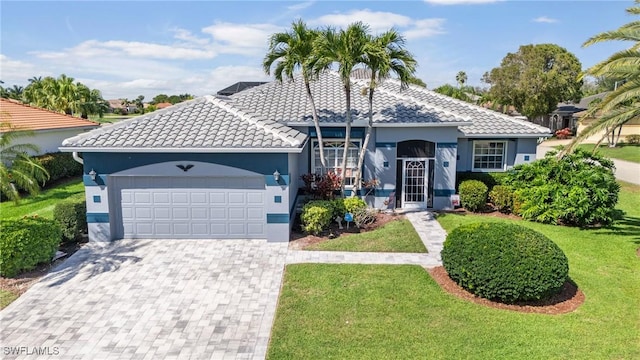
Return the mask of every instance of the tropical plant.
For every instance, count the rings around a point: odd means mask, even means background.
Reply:
[[[314,78],[316,74],[311,68],[315,54],[314,47],[314,43],[320,33],[316,30],[309,29],[301,19],[292,23],[291,31],[272,34],[269,43],[269,49],[263,61],[263,65],[264,71],[268,74],[272,74],[272,65],[276,63],[273,73],[276,79],[281,82],[286,78],[293,81],[295,72],[299,69],[302,71],[302,75],[307,97],[312,109],[312,115],[318,141],[320,160],[322,173],[324,173],[326,168],[326,163],[322,135],[315,103],[311,90],[310,83]]]
[[[84,118],[88,118],[88,115],[97,114],[101,117],[108,109],[108,103],[103,99],[99,90],[91,89],[85,85],[79,82],[74,82],[73,78],[63,74],[56,78],[49,76],[44,78],[40,77],[34,77],[29,80],[29,84],[24,90],[24,94],[23,98],[25,102],[31,105],[42,108],[71,115],[79,113]]]
[[[28,136],[32,136],[33,132],[16,128],[7,122],[0,122],[0,160],[0,192],[9,199],[17,203],[20,198],[20,189],[24,190],[32,194],[38,194],[40,187],[39,183],[43,183],[50,177],[46,170],[39,162],[28,155],[29,151],[37,152],[38,148],[36,145],[24,143],[14,143],[17,139]]]
[[[339,30],[329,27],[321,31],[314,44],[316,51],[316,55],[310,65],[316,75],[327,69],[333,64],[337,64],[338,68],[337,72],[342,82],[345,95],[345,103],[346,107],[345,120],[345,142],[343,154],[343,160],[340,173],[341,179],[341,194],[344,198],[346,168],[349,148],[352,122],[351,117],[351,74],[357,65],[365,63],[365,48],[369,41],[369,26],[361,22],[357,22],[348,26],[346,30]]]
[[[377,85],[392,74],[395,74],[400,81],[401,90],[407,88],[410,82],[414,77],[417,63],[412,54],[404,48],[405,42],[405,38],[395,30],[391,29],[377,36],[372,37],[370,36],[364,47],[364,54],[363,63],[369,70],[371,74],[368,89],[368,120],[366,134],[361,148],[359,154],[354,183],[355,188],[360,188],[362,184],[362,169],[366,152],[371,136],[373,128],[373,106],[374,92]]]
[[[24,100],[23,99],[24,87],[16,85],[13,85],[12,87],[5,89],[8,98],[20,101]]]
[[[145,113],[144,104],[144,96],[142,95],[140,95],[133,101],[137,108],[140,113],[143,114]]]
[[[456,76],[456,81],[458,85],[459,88],[462,88],[466,82],[467,80],[467,74],[463,71],[459,71]]]
[[[582,46],[586,47],[598,43],[608,41],[629,41],[633,44],[629,49],[616,52],[607,59],[595,65],[587,70],[584,75],[589,75],[611,79],[625,79],[624,83],[620,81],[614,85],[614,90],[607,94],[600,103],[588,109],[584,117],[593,117],[598,113],[602,114],[569,143],[559,155],[559,156],[572,151],[583,141],[590,136],[604,129],[604,134],[595,147],[594,151],[598,148],[599,144],[606,138],[613,135],[616,130],[620,131],[622,125],[640,116],[640,69],[638,65],[640,58],[640,21],[633,21],[612,31],[603,32],[588,39]],[[627,9],[627,13],[633,15],[640,15],[640,0],[636,0],[634,6]],[[610,146],[615,146],[618,138],[614,138],[609,142]]]
[[[475,90],[471,87],[456,87],[449,84],[444,84],[432,90],[441,94],[460,100],[467,102],[473,103],[474,101]]]

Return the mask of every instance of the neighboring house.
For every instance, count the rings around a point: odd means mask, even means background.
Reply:
[[[257,86],[265,84],[267,82],[238,82],[224,89],[217,92],[217,95],[224,96],[230,96],[244,90]]]
[[[272,82],[222,98],[207,96],[111,125],[66,140],[60,150],[80,153],[84,160],[84,166],[90,239],[101,241],[122,238],[262,238],[271,241],[288,241],[302,182],[300,175],[319,171],[319,150],[309,102],[306,97],[302,79],[292,82]],[[365,199],[371,206],[436,209],[451,208],[450,195],[455,193],[456,171],[505,171],[516,164],[534,161],[539,138],[550,136],[549,129],[439,94],[417,86],[401,91],[398,81],[388,79],[376,89],[374,101],[374,130],[367,151],[363,172],[364,180],[378,179],[380,185]],[[344,147],[345,125],[345,103],[342,84],[337,74],[330,71],[311,84],[322,127],[324,151],[330,169],[338,172]],[[357,160],[358,148],[362,146],[368,117],[367,96],[360,95],[369,81],[353,78],[351,148],[348,156],[346,182],[350,194]]]
[[[127,110],[127,114],[131,114],[136,112],[137,110],[137,106],[132,102],[128,105],[125,107],[122,103],[123,99],[109,99],[111,100],[107,100],[111,112],[119,112],[123,109]]]
[[[585,109],[585,110],[580,111],[573,114],[573,117],[576,123],[576,131],[578,135],[581,132],[595,120],[601,116],[601,113],[596,113],[595,116],[585,117],[589,104],[596,99],[602,100],[609,92],[602,93],[583,98],[579,105]],[[632,119],[622,126],[620,134],[622,138],[629,135],[640,135],[640,119]],[[604,135],[605,131],[602,130],[584,140],[590,142],[598,142]]]
[[[29,106],[18,102],[6,99],[0,99],[0,122],[10,124],[10,126],[18,129],[29,130],[33,131],[34,136],[20,139],[20,141],[38,146],[41,151],[37,154],[29,154],[36,155],[52,152],[57,152],[64,139],[71,137],[83,132],[99,127],[99,124],[84,119]],[[2,131],[7,129],[0,129]]]

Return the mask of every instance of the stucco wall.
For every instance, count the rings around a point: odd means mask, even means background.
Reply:
[[[38,155],[47,153],[58,152],[63,140],[77,135],[88,130],[80,130],[76,128],[74,129],[47,130],[35,131],[33,136],[21,138],[19,142],[33,144],[38,146],[40,151],[36,153],[30,152],[30,155]]]
[[[502,139],[474,139],[460,138],[458,141],[458,156],[457,171],[464,172],[469,171],[473,171],[473,140],[490,141],[507,141],[507,147],[506,168],[507,170],[514,166],[523,163],[533,162],[536,158],[537,138]]]

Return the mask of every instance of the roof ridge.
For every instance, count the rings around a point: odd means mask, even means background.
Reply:
[[[205,95],[204,98],[208,101],[218,106],[224,110],[261,129],[279,138],[283,141],[293,146],[298,146],[302,143],[297,139],[293,139],[274,127],[271,123],[277,124],[279,127],[286,126],[276,122],[264,119],[258,119],[251,115],[247,112],[230,105],[228,102],[217,98],[211,95]]]
[[[77,117],[64,113],[57,112],[52,110],[33,106],[29,105],[31,104],[26,104],[20,101],[14,99],[0,98],[1,101],[7,102],[24,107],[31,109],[37,110],[50,113],[57,115],[68,117],[75,120],[81,120],[85,121],[90,122],[96,125],[99,125],[99,123],[88,119],[84,119],[80,117]]]

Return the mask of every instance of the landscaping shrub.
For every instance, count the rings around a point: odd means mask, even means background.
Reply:
[[[365,201],[358,197],[350,197],[343,200],[345,208],[347,213],[355,214],[357,211],[362,210],[367,208]]]
[[[490,191],[495,185],[501,185],[506,173],[502,172],[457,172],[456,177],[456,191],[460,190],[459,189],[459,185],[463,182],[467,180],[477,180],[483,182],[487,187]]]
[[[361,208],[357,208],[353,214],[353,221],[356,226],[360,228],[366,225],[371,224],[376,221],[376,213],[377,213],[375,209]]]
[[[322,175],[311,173],[300,175],[305,185],[304,189],[305,193],[310,195],[315,199],[332,200],[335,196],[335,192],[340,189],[340,184],[341,178],[334,173],[330,173]]]
[[[559,139],[566,139],[570,138],[572,133],[570,128],[565,128],[563,129],[557,130],[555,133],[556,138]]]
[[[614,217],[616,204],[618,199],[619,187],[614,175],[614,166],[612,161],[597,154],[593,154],[578,148],[574,153],[566,155],[559,159],[555,156],[555,152],[548,153],[544,158],[529,164],[522,164],[510,169],[504,183],[512,187],[518,205],[514,204],[514,212],[528,220],[545,223],[584,226],[612,223]]]
[[[444,266],[452,280],[469,291],[484,298],[510,303],[546,299],[560,291],[568,278],[568,259],[556,244],[539,232],[518,225],[505,223],[476,223],[458,227],[447,236],[441,256]]]
[[[331,201],[323,200],[313,200],[304,205],[301,216],[302,227],[304,231],[316,235],[328,228],[333,218],[333,210],[334,208]]]
[[[344,218],[345,214],[347,211],[344,203],[344,199],[342,198],[337,198],[333,200],[331,200],[331,202],[333,207],[333,211],[332,213],[333,218],[340,217],[341,219]]]
[[[51,261],[60,243],[61,237],[61,230],[59,226],[55,221],[47,219],[35,217],[24,217],[26,218],[15,220],[4,220],[0,221],[0,275],[7,277],[11,277],[16,275],[20,272],[30,270],[40,263],[47,263]]]
[[[467,180],[460,184],[459,192],[461,204],[464,208],[470,211],[475,212],[479,210],[483,209],[486,204],[487,198],[487,193],[488,189],[485,184],[477,180]]]
[[[70,201],[64,201],[56,204],[54,208],[54,220],[60,225],[62,232],[62,238],[64,242],[74,242],[80,240],[83,234],[87,232],[86,209],[86,202],[83,198],[82,200]]]
[[[83,173],[83,166],[74,160],[71,153],[64,153],[59,152],[55,153],[50,153],[42,155],[36,157],[49,174],[49,180],[46,182],[53,182],[60,179],[76,176],[81,176]]]
[[[497,210],[504,213],[510,213],[513,207],[513,190],[508,186],[501,185],[497,185],[489,192],[489,197],[492,203]]]
[[[629,144],[640,144],[640,135],[638,134],[634,134],[630,135],[627,135],[625,138],[625,142]]]

